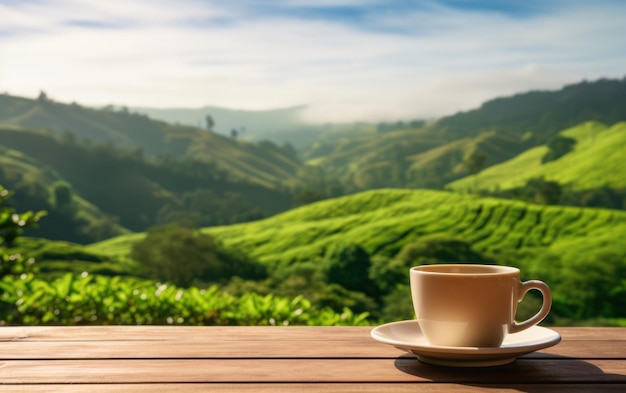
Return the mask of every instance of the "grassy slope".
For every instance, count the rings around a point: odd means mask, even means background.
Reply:
[[[405,129],[382,133],[375,133],[369,128],[363,126],[359,133],[358,129],[352,133],[335,131],[339,137],[333,140],[331,136],[326,136],[332,146],[331,152],[308,162],[311,164],[332,167],[346,167],[353,170],[362,165],[386,159],[389,152],[396,152],[403,156],[413,153],[427,150],[443,143],[443,139],[438,138],[430,133],[430,129]]]
[[[477,169],[469,159],[476,153],[486,158],[482,168],[501,163],[518,155],[528,148],[543,144],[560,131],[591,120],[611,124],[626,120],[626,80],[600,80],[570,85],[556,91],[533,91],[487,101],[480,108],[447,116],[418,129],[380,133],[364,132],[362,137],[315,146],[308,152],[311,164],[321,165],[330,173],[339,175],[344,183],[354,185],[351,189],[358,190],[386,187],[441,188],[451,182],[468,175]]]
[[[468,240],[478,249],[491,251],[495,253],[510,252],[522,254],[534,250],[561,252],[566,249],[571,252],[578,250],[587,252],[597,246],[621,243],[626,236],[626,212],[614,210],[535,205],[501,199],[479,197],[440,191],[387,189],[366,192],[308,205],[256,222],[203,229],[231,247],[237,248],[270,265],[279,265],[314,259],[322,255],[331,243],[359,243],[370,253],[392,256],[404,245],[428,234],[443,233],[454,235]],[[114,255],[126,254],[133,242],[141,237],[137,235],[119,237],[88,246],[87,250]]]
[[[13,126],[45,130],[58,135],[71,132],[79,139],[87,139],[97,142],[110,142],[126,148],[142,148],[148,155],[169,154],[175,157],[185,157],[214,162],[234,176],[266,186],[272,187],[294,176],[301,164],[272,146],[239,141],[195,127],[175,125],[151,119],[145,116],[132,113],[90,108],[48,101],[44,102],[0,94],[0,124],[4,126]]]
[[[464,164],[465,160],[476,151],[486,156],[485,166],[500,162],[518,153],[523,149],[519,139],[491,131],[486,131],[474,136],[445,139],[442,133],[436,128],[436,124],[429,124],[417,129],[402,129],[381,133],[373,132],[364,127],[359,131],[344,137],[340,137],[319,147],[318,156],[306,162],[311,165],[319,165],[329,172],[340,177],[347,184],[354,184],[358,190],[384,187],[439,188],[448,181],[464,175],[469,171]],[[314,148],[308,153],[315,155]]]
[[[577,143],[573,151],[554,161],[542,164],[541,159],[548,151],[546,146],[539,146],[528,150],[512,159],[500,164],[487,168],[475,176],[467,177],[448,184],[449,189],[459,191],[477,189],[487,189],[492,190],[498,187],[502,190],[523,186],[528,179],[539,177],[571,185],[575,189],[587,189],[608,185],[620,188],[626,186],[626,160],[624,160],[624,146],[626,146],[626,123],[622,122],[609,127],[596,122],[588,122],[578,126],[562,131],[562,135],[576,139]]]
[[[33,184],[38,184],[45,188],[50,188],[55,181],[64,180],[57,175],[41,170],[45,166],[39,161],[18,151],[0,146],[0,167],[5,175],[10,177],[19,176],[26,182]],[[105,218],[105,214],[96,206],[76,193],[73,196],[73,200],[78,209],[77,217],[87,222],[91,222],[98,221]],[[119,225],[115,225],[115,229],[120,233],[129,233],[129,230]]]

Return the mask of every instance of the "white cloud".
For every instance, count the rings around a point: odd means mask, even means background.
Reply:
[[[269,14],[237,19],[237,9],[195,1],[126,1],[122,8],[119,2],[64,0],[50,1],[14,6],[0,5],[0,91],[35,97],[42,88],[54,99],[94,105],[111,104],[170,107],[216,105],[245,109],[259,109],[311,104],[309,115],[324,121],[394,119],[439,116],[475,107],[487,99],[531,89],[554,88],[586,78],[623,76],[626,28],[621,19],[626,7],[620,5],[565,9],[561,12],[516,18],[499,14],[461,11],[434,5],[403,14],[383,13],[368,16],[368,26],[317,19],[305,20]],[[305,0],[284,0],[289,6],[306,4]]]

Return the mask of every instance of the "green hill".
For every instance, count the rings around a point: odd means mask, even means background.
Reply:
[[[622,282],[626,268],[626,212],[616,210],[534,205],[520,202],[440,191],[386,189],[366,192],[316,203],[254,222],[218,227],[205,228],[203,232],[212,235],[230,249],[242,251],[265,264],[273,277],[284,277],[299,266],[315,266],[324,270],[337,251],[349,259],[356,258],[359,262],[349,268],[352,276],[364,278],[360,288],[352,287],[348,289],[377,294],[382,311],[394,304],[390,297],[406,291],[407,269],[414,264],[439,262],[488,261],[521,267],[525,279],[538,278],[547,281],[554,291],[556,307],[555,318],[625,317],[618,299],[626,294]],[[134,235],[119,237],[87,246],[88,251],[117,257],[126,254],[138,237]],[[593,304],[603,299],[608,303],[603,312],[595,312]],[[602,275],[579,276],[579,272],[601,269]],[[282,281],[274,281],[276,290],[280,290]],[[576,294],[579,289],[586,295]]]
[[[398,123],[393,127],[376,127],[370,124],[326,127],[321,139],[304,153],[309,166],[301,165],[293,148],[266,142],[251,143],[194,127],[171,125],[125,110],[95,109],[57,103],[44,96],[32,101],[0,94],[0,184],[16,192],[11,201],[20,210],[49,210],[38,232],[26,232],[30,235],[92,244],[88,246],[30,238],[18,244],[18,251],[35,257],[49,278],[65,271],[130,276],[148,274],[129,254],[134,243],[150,239],[143,231],[152,226],[173,222],[201,226],[211,242],[262,264],[268,275],[264,280],[222,276],[224,290],[236,294],[251,292],[292,297],[302,295],[319,304],[338,310],[372,311],[373,317],[388,320],[412,317],[407,294],[407,269],[414,264],[448,262],[498,263],[522,267],[524,277],[545,280],[555,292],[551,324],[599,318],[626,318],[626,242],[626,211],[606,209],[534,204],[507,199],[423,189],[450,186],[451,190],[483,192],[523,187],[530,179],[540,177],[580,191],[606,186],[621,199],[626,186],[623,150],[626,134],[626,80],[584,82],[551,92],[531,92],[489,101],[479,108],[431,122]],[[346,195],[287,210],[297,204],[342,194]],[[567,149],[556,152],[555,141],[566,144]],[[188,238],[203,237],[187,228]],[[160,237],[162,243],[185,237]],[[538,302],[531,295],[526,311]],[[158,250],[162,244],[148,244],[147,249]],[[91,241],[122,234],[96,244]],[[175,235],[180,228],[166,227]]]
[[[131,232],[115,219],[79,194],[73,193],[71,187],[59,173],[46,166],[39,160],[21,152],[0,145],[0,184],[12,192],[12,205],[20,209],[27,205],[27,210],[46,211],[46,219],[41,222],[36,229],[29,229],[28,233],[33,236],[59,240],[67,240],[84,243],[91,242],[95,239],[107,238]],[[65,204],[59,199],[59,192],[69,191],[68,198],[72,200]],[[0,126],[0,135],[2,130]]]
[[[145,154],[151,156],[167,155],[176,158],[184,157],[214,163],[235,177],[267,186],[285,185],[286,180],[292,179],[301,165],[289,149],[284,149],[268,142],[262,143],[255,143],[236,140],[196,127],[169,124],[162,121],[153,120],[144,115],[130,112],[126,109],[115,110],[111,107],[102,109],[83,107],[77,104],[66,104],[55,102],[42,95],[36,100],[23,98],[2,94],[0,98],[0,124],[47,131],[56,135],[68,137],[69,133],[79,140],[108,143],[127,149],[139,149]]]
[[[142,231],[154,225],[183,220],[196,225],[216,225],[258,218],[291,208],[292,198],[288,191],[240,180],[212,163],[189,159],[175,159],[165,156],[157,159],[144,156],[141,151],[120,149],[112,145],[78,141],[70,137],[59,137],[45,131],[26,129],[13,126],[0,126],[0,150],[4,152],[0,159],[0,184],[15,193],[12,203],[20,210],[47,210],[48,217],[37,230],[31,230],[31,235],[83,243],[99,240],[128,231]]]
[[[615,241],[626,234],[626,212],[608,210],[553,206],[543,206],[492,198],[484,198],[441,191],[388,189],[371,191],[320,202],[255,222],[204,229],[230,246],[238,248],[267,263],[287,264],[312,259],[323,254],[330,245],[338,243],[354,243],[362,245],[370,255],[394,256],[405,245],[427,235],[438,234],[450,234],[468,240],[476,249],[496,252],[500,250],[516,250],[524,248],[559,248],[560,241],[570,242],[572,238],[577,238],[583,243],[594,244],[594,235],[601,237],[614,237]]]
[[[473,247],[483,251],[518,250],[524,248],[559,248],[560,242],[570,243],[573,238],[592,245],[596,240],[594,236],[605,238],[614,237],[616,241],[626,234],[626,212],[616,210],[536,205],[503,199],[489,198],[443,191],[385,189],[371,191],[327,200],[304,206],[258,221],[202,229],[230,246],[243,251],[269,265],[280,265],[312,260],[324,254],[331,245],[339,243],[353,243],[362,245],[370,255],[393,256],[405,245],[427,235],[444,234],[458,236],[472,243]],[[87,246],[88,249],[119,255],[129,252],[131,244],[140,239],[140,233],[110,239]]]
[[[494,131],[530,141],[535,145],[544,143],[560,131],[587,121],[595,121],[610,125],[626,120],[626,77],[620,80],[602,79],[594,81],[586,81],[569,85],[554,91],[532,91],[516,94],[512,96],[496,98],[483,103],[480,108],[444,117],[438,121],[438,127],[441,132],[452,138],[474,136],[486,131]]]
[[[542,160],[549,148],[544,145],[530,149],[507,161],[490,167],[475,175],[458,180],[447,185],[449,189],[457,191],[480,190],[504,190],[523,186],[529,179],[542,177],[546,179],[570,186],[576,190],[581,190],[609,186],[615,188],[626,188],[626,161],[624,157],[626,142],[626,122],[618,123],[612,126],[608,126],[595,122],[588,122],[563,131],[559,135],[575,139],[576,143],[572,151],[553,161],[543,163]]]
[[[317,165],[341,179],[348,189],[354,191],[387,187],[440,188],[449,183],[515,157],[527,150],[545,144],[561,131],[589,121],[595,121],[610,126],[626,120],[626,80],[601,80],[573,84],[554,91],[533,91],[494,99],[486,102],[477,109],[459,113],[413,127],[408,126],[384,132],[373,132],[365,127],[358,137],[352,135],[348,138],[313,145],[302,155],[312,158],[308,163]]]

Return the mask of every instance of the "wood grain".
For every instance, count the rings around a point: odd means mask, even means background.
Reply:
[[[180,359],[142,359],[128,360],[124,359],[76,360],[36,360],[4,361],[0,363],[2,383],[146,383],[157,382],[180,383],[184,382],[193,383],[215,382],[224,383],[244,382],[273,383],[289,383],[302,382],[317,383],[332,382],[337,383],[358,382],[362,383],[389,382],[504,383],[543,383],[568,382],[589,383],[595,381],[606,383],[626,383],[626,362],[613,360],[592,360],[586,361],[565,359],[557,361],[549,360],[519,360],[511,365],[494,368],[446,368],[427,365],[409,357],[395,360],[379,359],[205,359],[188,360]]]
[[[626,391],[626,328],[553,328],[562,335],[562,342],[556,346],[527,355],[508,365],[488,368],[454,368],[431,366],[420,362],[413,355],[373,340],[368,327],[184,327],[162,326],[106,326],[72,327],[39,326],[35,327],[0,327],[0,392],[88,391],[93,392],[202,391],[309,392],[322,390],[344,392],[405,392],[418,390],[426,392],[488,391],[493,392],[575,392],[599,390],[611,392]]]
[[[25,392],[39,393],[46,392],[71,393],[117,393],[121,392],[128,393],[185,392],[191,393],[220,392],[264,393],[290,393],[297,392],[301,393],[322,392],[353,393],[413,393],[417,392],[432,393],[458,393],[462,392],[473,393],[483,392],[496,393],[517,393],[521,392],[544,393],[588,393],[594,391],[599,391],[609,393],[622,393],[626,391],[626,384],[616,384],[602,385],[600,389],[593,390],[593,386],[577,384],[527,384],[505,385],[496,384],[488,385],[444,384],[433,383],[416,385],[412,383],[332,384],[247,384],[243,383],[231,384],[190,383],[180,384],[161,383],[157,384],[91,384],[69,385],[52,384],[48,385],[0,385],[0,392],[20,393]]]

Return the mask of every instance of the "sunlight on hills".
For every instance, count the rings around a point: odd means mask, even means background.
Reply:
[[[626,179],[623,175],[626,171],[626,161],[624,157],[626,142],[626,123],[622,122],[609,127],[596,122],[588,122],[578,126],[562,131],[561,135],[573,138],[577,141],[573,151],[554,161],[541,164],[542,157],[548,152],[548,148],[544,145],[530,149],[510,160],[483,170],[479,174],[461,179],[448,184],[447,188],[456,191],[487,190],[504,190],[523,186],[529,179],[541,177],[564,184],[570,185],[576,190],[595,188],[607,185],[612,187],[619,188],[626,186]]]

